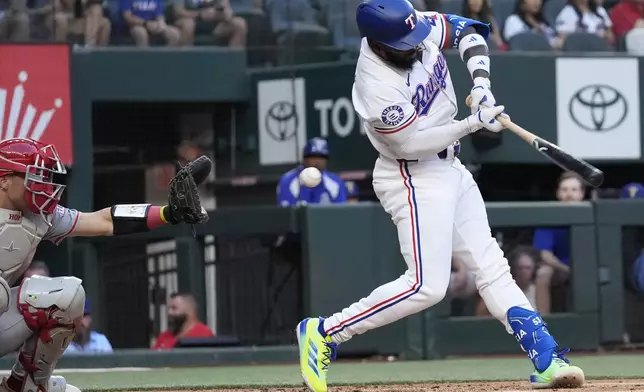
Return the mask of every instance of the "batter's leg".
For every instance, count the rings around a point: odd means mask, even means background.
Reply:
[[[407,271],[399,278],[376,289],[368,296],[326,319],[306,319],[299,324],[297,330],[303,379],[314,392],[326,392],[326,374],[330,362],[334,355],[336,345],[349,339],[353,336],[390,323],[423,310],[441,301],[444,297],[450,280],[452,231],[456,202],[458,196],[461,174],[453,168],[450,161],[436,161],[416,163],[383,163],[379,161],[374,172],[374,188],[384,208],[391,216],[397,228],[401,252],[407,264]]]
[[[12,370],[11,375],[5,378],[0,385],[0,392],[80,392],[78,388],[66,383],[63,377],[52,375],[58,360],[64,352],[73,338],[75,330],[74,323],[83,316],[85,295],[80,279],[69,277],[54,278],[35,276],[25,280],[19,288],[12,289],[9,310],[0,317],[0,355],[4,356],[20,348],[18,359]]]
[[[531,377],[531,383],[535,388],[570,387],[582,386],[584,379],[583,371],[577,367],[569,365],[568,361],[563,354],[568,350],[560,350],[557,343],[550,334],[539,313],[535,312],[524,294],[516,284],[510,272],[509,266],[496,240],[492,237],[484,202],[477,186],[471,175],[463,165],[458,165],[463,174],[463,193],[456,208],[453,249],[454,255],[474,274],[478,290],[490,313],[504,324],[508,332],[513,334],[534,364],[535,371]]]

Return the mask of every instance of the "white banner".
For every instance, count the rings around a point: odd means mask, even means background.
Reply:
[[[557,143],[562,149],[575,156],[586,159],[639,159],[641,155],[641,143],[638,60],[634,58],[630,59],[608,58],[604,59],[590,58],[556,58],[557,116]]]
[[[305,88],[305,81],[302,77],[294,79],[285,79],[261,81],[258,84],[258,120],[260,165],[290,164],[298,162],[306,139],[305,127],[306,123]]]

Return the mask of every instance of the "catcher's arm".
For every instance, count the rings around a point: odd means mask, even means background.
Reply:
[[[69,236],[100,236],[123,235],[144,232],[169,224],[176,224],[182,222],[192,224],[208,222],[208,215],[201,205],[197,189],[197,185],[203,182],[209,174],[212,166],[211,162],[207,157],[202,156],[179,170],[171,181],[167,206],[156,206],[149,204],[121,204],[90,213],[79,213],[78,220]]]

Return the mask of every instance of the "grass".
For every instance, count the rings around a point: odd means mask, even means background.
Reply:
[[[150,389],[200,389],[230,387],[302,386],[298,365],[281,365],[279,366],[245,366],[227,367],[154,369],[149,371],[123,372],[72,373],[64,374],[68,381],[86,391]],[[476,359],[457,359],[434,361],[413,361],[358,363],[337,363],[332,365],[329,378],[331,384],[380,384],[458,381],[525,380],[532,369],[529,359],[505,358],[478,358]],[[572,357],[573,363],[582,367],[588,379],[615,378],[644,378],[644,355],[610,355],[608,356],[588,356]]]

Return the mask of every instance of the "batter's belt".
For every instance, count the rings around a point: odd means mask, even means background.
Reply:
[[[444,149],[437,154],[438,158],[442,160],[447,159],[453,159],[458,157],[460,153],[460,141],[456,141],[456,142]],[[396,159],[396,161],[401,162],[418,162],[419,160]]]

